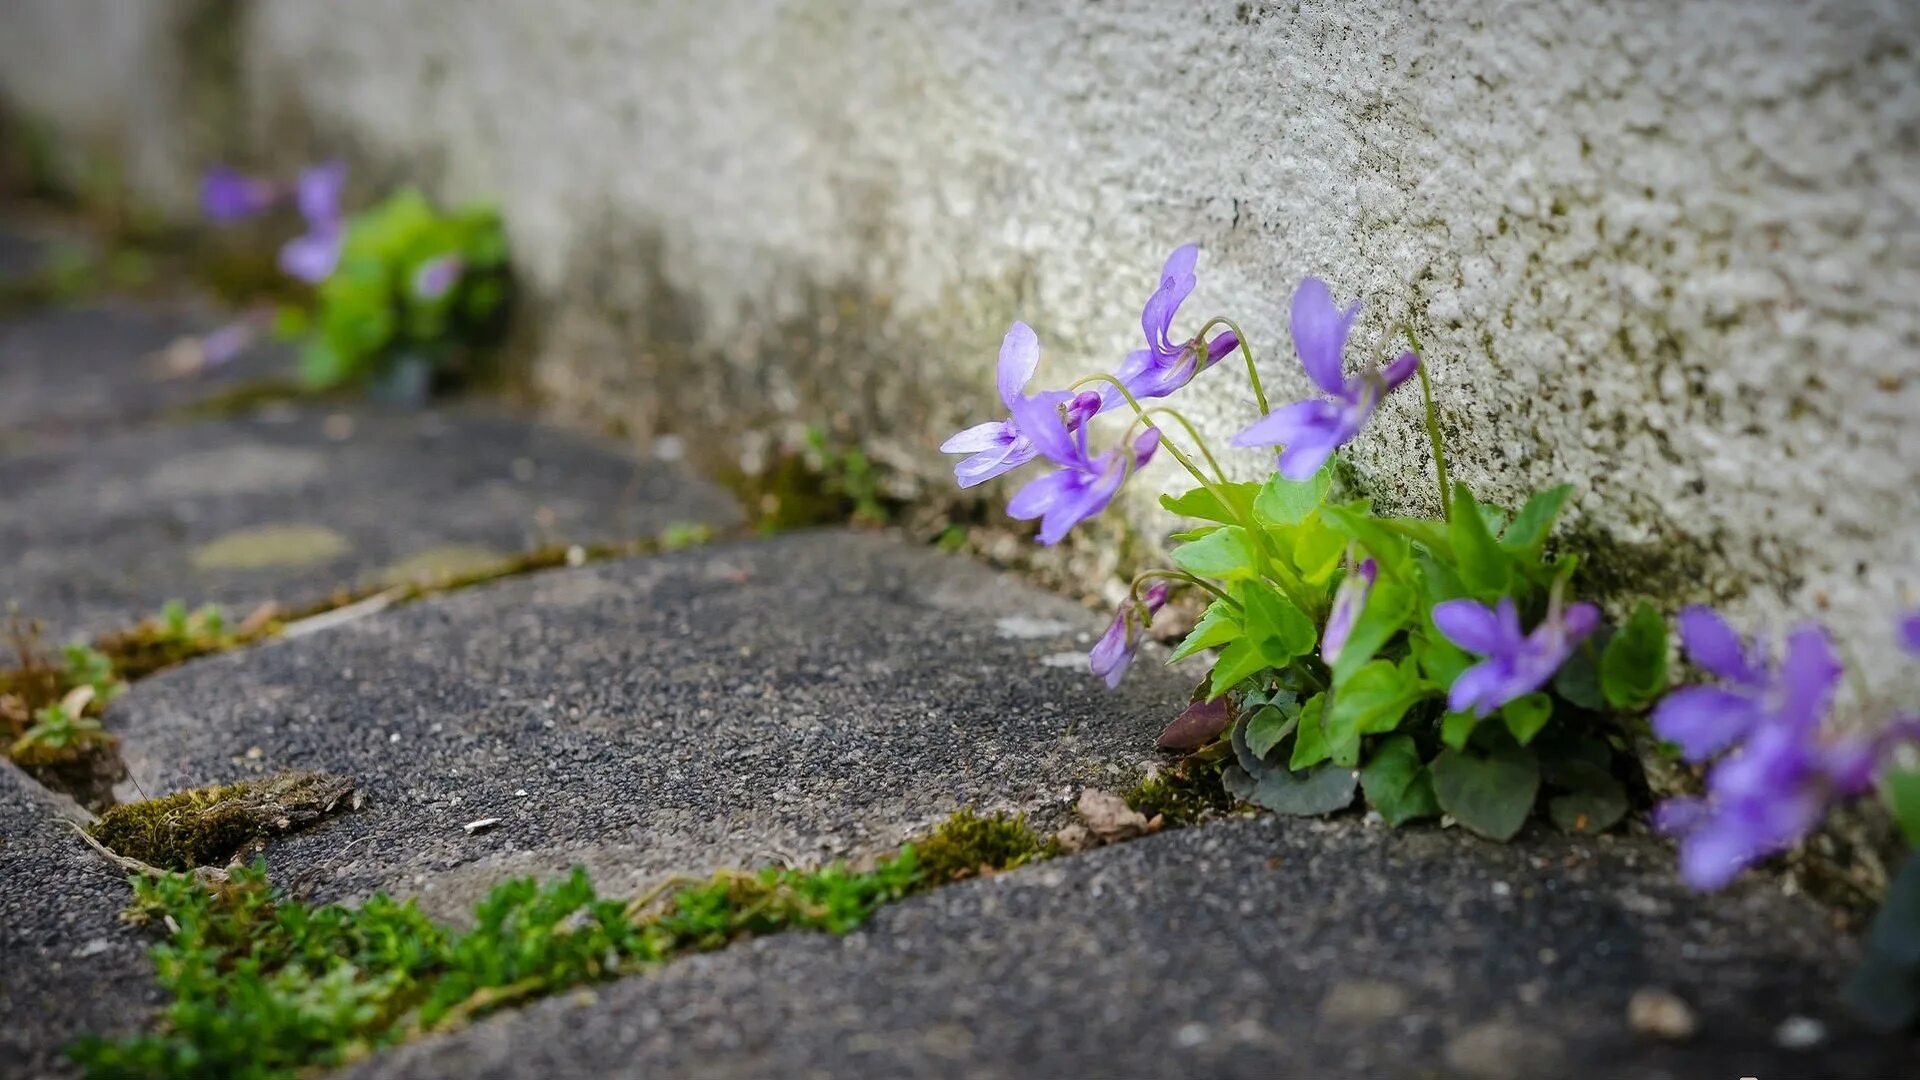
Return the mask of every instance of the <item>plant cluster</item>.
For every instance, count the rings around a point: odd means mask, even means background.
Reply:
[[[291,202],[306,228],[280,249],[280,268],[291,277],[312,287],[312,306],[284,305],[275,320],[280,336],[301,341],[300,376],[309,389],[323,389],[350,383],[368,383],[397,399],[421,400],[434,388],[473,378],[501,331],[509,292],[505,236],[495,210],[474,205],[446,213],[438,212],[417,189],[401,189],[372,207],[348,215],[342,208],[345,167],[331,161],[304,170],[292,184],[282,184],[218,168],[207,173],[202,186],[203,209],[214,222],[238,222]],[[206,364],[221,364],[252,343],[264,323],[257,314],[236,321],[201,342]]]
[[[8,757],[43,780],[65,789],[75,786],[57,781],[90,772],[92,759],[111,750],[115,741],[102,728],[97,716],[125,687],[107,656],[86,645],[72,644],[51,655],[41,647],[37,625],[15,618],[6,629],[15,660],[12,668],[0,671],[0,732]]]
[[[1717,889],[1754,863],[1789,849],[1817,827],[1836,804],[1880,786],[1911,840],[1920,844],[1920,772],[1890,766],[1900,745],[1920,739],[1920,718],[1897,716],[1870,735],[1833,735],[1824,724],[1843,670],[1825,630],[1812,622],[1792,629],[1778,658],[1705,607],[1679,613],[1679,638],[1691,663],[1718,682],[1672,689],[1667,619],[1644,599],[1620,622],[1576,596],[1579,556],[1554,545],[1552,530],[1573,489],[1559,484],[1507,508],[1449,480],[1443,439],[1417,340],[1386,362],[1348,374],[1344,353],[1360,305],[1338,306],[1326,284],[1309,277],[1291,298],[1292,343],[1316,396],[1272,410],[1244,333],[1228,318],[1209,319],[1189,338],[1171,332],[1177,310],[1195,287],[1196,247],[1175,250],[1141,313],[1145,344],[1108,373],[1055,390],[1028,391],[1040,361],[1037,335],[1016,322],[1002,344],[996,382],[1009,416],[958,432],[941,449],[966,456],[954,470],[965,488],[1041,459],[1050,468],[1011,497],[1009,516],[1040,521],[1039,542],[1050,545],[1109,505],[1125,484],[1163,448],[1198,485],[1161,503],[1184,521],[1169,567],[1140,574],[1088,659],[1094,673],[1116,686],[1156,613],[1184,590],[1203,594],[1208,604],[1172,659],[1210,652],[1214,664],[1191,706],[1162,733],[1161,746],[1189,750],[1196,773],[1215,767],[1232,795],[1284,814],[1327,814],[1350,807],[1357,793],[1391,825],[1442,815],[1496,841],[1513,837],[1542,800],[1553,822],[1571,833],[1605,830],[1629,812],[1627,736],[1646,728],[1705,771],[1705,795],[1662,802],[1653,823],[1679,839],[1682,877],[1697,890]],[[1363,430],[1381,401],[1417,375],[1421,386],[1441,517],[1382,514],[1368,499],[1336,496],[1329,461]],[[1192,424],[1176,410],[1157,403],[1238,351],[1260,415],[1235,435],[1234,446],[1279,448],[1274,473],[1261,482],[1233,482]],[[1861,977],[1884,1023],[1905,1023],[1920,1013],[1920,861],[1911,858],[1870,938],[1875,957]],[[1094,419],[1121,410],[1128,425],[1104,450],[1093,446]],[[1920,613],[1901,622],[1901,643],[1920,655]]]
[[[222,883],[181,873],[134,878],[134,919],[166,924],[170,936],[152,950],[159,984],[171,999],[156,1031],[119,1039],[86,1037],[68,1051],[93,1077],[289,1077],[316,1067],[340,1066],[412,1035],[449,1029],[502,1005],[653,967],[683,955],[716,949],[739,939],[794,930],[846,934],[886,903],[968,874],[1008,868],[1044,855],[1043,845],[1020,818],[961,813],[911,845],[861,871],[838,864],[807,870],[771,868],[749,873],[726,871],[696,882],[676,879],[632,902],[600,898],[578,867],[567,879],[543,886],[528,878],[496,885],[474,909],[470,930],[459,930],[431,921],[413,904],[379,894],[357,907],[310,905],[271,888],[263,863],[229,868]]]
[[[1594,605],[1572,599],[1577,556],[1552,550],[1551,530],[1572,489],[1556,485],[1513,509],[1478,499],[1465,484],[1450,483],[1430,393],[1424,395],[1443,515],[1432,518],[1381,513],[1365,498],[1335,498],[1330,461],[1395,389],[1425,372],[1414,348],[1349,376],[1342,360],[1359,305],[1337,306],[1324,282],[1309,278],[1293,296],[1292,325],[1301,365],[1321,396],[1271,410],[1244,334],[1230,319],[1215,318],[1184,339],[1170,329],[1179,307],[1195,286],[1195,247],[1173,253],[1141,316],[1147,342],[1114,370],[1057,391],[1026,392],[1039,361],[1037,336],[1017,322],[1002,347],[998,383],[1010,417],[963,431],[942,448],[969,455],[955,470],[965,487],[1042,458],[1054,468],[1018,491],[1007,509],[1014,518],[1039,518],[1041,543],[1057,543],[1073,525],[1104,510],[1127,480],[1164,448],[1198,485],[1162,504],[1189,524],[1175,535],[1174,567],[1142,573],[1090,657],[1090,666],[1111,685],[1119,683],[1155,613],[1183,590],[1201,592],[1210,601],[1173,659],[1212,650],[1215,664],[1195,707],[1177,721],[1183,746],[1234,751],[1222,777],[1235,795],[1281,813],[1324,814],[1348,807],[1356,793],[1394,825],[1444,814],[1488,838],[1511,838],[1543,796],[1555,821],[1577,832],[1605,829],[1627,812],[1627,791],[1614,774],[1625,742],[1605,718],[1646,708],[1666,686],[1665,623],[1645,605],[1616,629]],[[1275,473],[1263,482],[1235,482],[1184,415],[1152,399],[1166,398],[1236,351],[1243,359],[1260,415],[1233,439],[1237,446],[1281,446]],[[1131,423],[1111,450],[1093,449],[1091,420],[1111,410],[1125,411]]]

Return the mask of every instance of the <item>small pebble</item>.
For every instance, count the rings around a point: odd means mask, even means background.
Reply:
[[[1511,895],[1512,890],[1510,885],[1505,882],[1495,882],[1492,886],[1492,892],[1494,896],[1503,898]]]
[[[484,818],[467,823],[463,828],[468,835],[473,835],[490,829],[499,823],[501,819],[497,818]]]
[[[1793,1016],[1782,1022],[1775,1030],[1774,1037],[1776,1044],[1784,1049],[1803,1050],[1815,1047],[1825,1040],[1827,1033],[1825,1025],[1819,1020],[1804,1016]]]
[[[1196,1022],[1191,1022],[1181,1026],[1175,1033],[1174,1039],[1177,1045],[1183,1048],[1191,1048],[1196,1047],[1206,1042],[1210,1034],[1207,1024]]]
[[[1627,1011],[1629,1026],[1638,1034],[1671,1041],[1683,1041],[1692,1037],[1697,1029],[1697,1022],[1691,1008],[1678,996],[1663,989],[1647,987],[1636,991],[1629,1000]]]

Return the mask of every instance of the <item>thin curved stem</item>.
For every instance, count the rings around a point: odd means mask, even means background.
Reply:
[[[1207,331],[1216,325],[1225,325],[1235,334],[1237,343],[1244,359],[1249,380],[1260,412],[1263,417],[1271,412],[1247,338],[1235,322],[1223,316],[1216,316],[1208,321],[1202,328],[1198,337],[1204,338]]]
[[[1115,377],[1107,374],[1097,374],[1078,380],[1066,388],[1071,391],[1093,383],[1106,383],[1116,388],[1136,414],[1140,422],[1149,428],[1160,430],[1127,387]],[[1162,442],[1176,461],[1186,468],[1203,487],[1213,491],[1216,483],[1208,479],[1184,452],[1175,444],[1165,438],[1162,431]]]
[[[1144,411],[1144,415],[1161,414],[1177,422],[1186,432],[1213,471],[1218,481],[1223,485],[1229,483],[1224,471],[1203,438],[1192,423],[1178,411],[1166,406],[1158,406]]]
[[[1182,581],[1197,587],[1236,608],[1241,607],[1240,603],[1216,586],[1192,574],[1182,570],[1160,568],[1145,571],[1135,577],[1130,588],[1130,595],[1134,601],[1140,601],[1139,588],[1142,583],[1153,578],[1164,578]]]

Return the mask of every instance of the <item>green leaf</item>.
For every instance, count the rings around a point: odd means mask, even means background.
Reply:
[[[298,364],[299,381],[308,389],[317,390],[327,389],[337,385],[347,379],[348,373],[340,354],[322,340],[315,339],[309,342],[301,352]]]
[[[1182,545],[1173,552],[1173,560],[1181,568],[1197,576],[1225,581],[1242,579],[1254,576],[1256,572],[1255,558],[1243,528],[1227,527],[1213,532],[1193,542]]]
[[[1456,484],[1450,519],[1449,535],[1461,581],[1469,593],[1479,599],[1492,600],[1506,595],[1510,588],[1512,573],[1511,560],[1494,539],[1469,489],[1463,484]]]
[[[1592,711],[1603,711],[1606,707],[1606,701],[1601,689],[1598,662],[1612,636],[1612,629],[1603,625],[1574,651],[1562,665],[1553,680],[1553,689],[1561,698],[1578,707]]]
[[[1396,728],[1407,710],[1427,694],[1426,684],[1418,678],[1413,663],[1394,664],[1386,660],[1375,660],[1364,665],[1334,694],[1324,722],[1330,755],[1337,761],[1357,759],[1357,749],[1361,735],[1391,732]]]
[[[1243,638],[1223,648],[1212,671],[1208,700],[1216,698],[1247,678],[1268,667],[1253,640]]]
[[[1325,586],[1340,565],[1350,541],[1345,534],[1330,527],[1319,514],[1310,515],[1297,526],[1290,529],[1268,529],[1269,534],[1283,531],[1292,533],[1286,546],[1303,580],[1315,586]]]
[[[1441,735],[1443,743],[1450,748],[1457,751],[1464,750],[1480,718],[1471,711],[1449,711],[1443,716]]]
[[[1420,518],[1394,517],[1377,519],[1382,525],[1417,544],[1434,556],[1450,560],[1452,556],[1452,548],[1446,523]]]
[[[1247,638],[1255,643],[1268,664],[1274,667],[1282,667],[1294,658],[1311,652],[1317,640],[1317,633],[1311,620],[1281,594],[1259,582],[1250,582],[1239,591],[1245,608],[1244,625]]]
[[[1371,515],[1370,503],[1365,499],[1343,505],[1325,504],[1318,510],[1321,517],[1331,529],[1358,543],[1377,559],[1384,570],[1393,575],[1398,575],[1408,563],[1410,556],[1410,543]]]
[[[1186,637],[1174,650],[1168,662],[1176,662],[1204,649],[1220,647],[1241,636],[1242,630],[1233,608],[1223,601],[1216,600],[1207,608]]]
[[[1278,814],[1293,816],[1319,816],[1343,810],[1351,804],[1358,777],[1354,769],[1326,763],[1303,774],[1276,768],[1259,778],[1247,800]]]
[[[1522,746],[1528,745],[1550,719],[1553,709],[1551,697],[1543,692],[1533,692],[1509,702],[1500,709],[1500,716],[1515,739]]]
[[[1301,710],[1294,747],[1289,762],[1289,767],[1296,770],[1307,768],[1326,760],[1328,756],[1328,748],[1323,720],[1323,715],[1326,698],[1324,694],[1318,694],[1307,701]]]
[[[1276,473],[1259,491],[1253,503],[1253,511],[1256,521],[1264,525],[1298,525],[1322,504],[1330,484],[1330,470],[1324,467],[1307,481],[1291,481]]]
[[[1372,659],[1375,653],[1404,628],[1414,613],[1414,592],[1389,580],[1381,579],[1369,592],[1364,609],[1352,628],[1348,640],[1339,653],[1332,670],[1334,686],[1339,689],[1359,670]]]
[[[1440,807],[1473,833],[1502,843],[1512,838],[1526,822],[1540,784],[1539,765],[1532,755],[1521,748],[1504,748],[1484,757],[1451,749],[1443,750],[1430,767],[1434,792]]]
[[[1449,690],[1459,674],[1475,663],[1474,658],[1434,631],[1424,627],[1409,636],[1410,648],[1427,680],[1443,691]]]
[[[1261,489],[1260,485],[1252,483],[1232,483],[1219,489],[1227,495],[1228,503],[1223,503],[1215,490],[1203,487],[1193,489],[1177,497],[1162,495],[1160,500],[1162,507],[1181,517],[1197,518],[1229,525],[1238,525],[1251,513],[1255,498]]]
[[[1290,717],[1280,708],[1269,705],[1261,708],[1245,721],[1245,739],[1250,752],[1263,759],[1284,736],[1294,730],[1296,718]]]
[[[1398,826],[1420,818],[1437,816],[1440,811],[1427,770],[1420,760],[1418,750],[1411,736],[1398,734],[1382,740],[1361,772],[1361,784],[1368,803],[1391,825]]]
[[[1651,602],[1643,599],[1607,645],[1601,657],[1600,686],[1607,703],[1622,710],[1638,711],[1651,705],[1668,686],[1668,638],[1665,620]]]
[[[1556,520],[1572,490],[1571,484],[1560,484],[1533,495],[1506,529],[1499,542],[1502,549],[1533,561],[1537,558]]]
[[[1548,804],[1549,816],[1562,831],[1574,834],[1597,834],[1611,827],[1624,817],[1629,807],[1626,789],[1602,766],[1579,760],[1555,762],[1552,782],[1565,789],[1565,793],[1551,798]]]
[[[1884,773],[1881,783],[1882,795],[1892,816],[1900,828],[1910,846],[1920,848],[1920,769],[1889,769]]]

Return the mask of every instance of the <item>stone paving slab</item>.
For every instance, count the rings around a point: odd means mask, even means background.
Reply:
[[[1863,1036],[1832,1011],[1849,952],[1818,909],[1762,881],[1702,900],[1675,883],[1670,849],[1646,839],[1577,840],[1537,834],[1505,847],[1434,829],[1395,833],[1348,818],[1323,823],[1263,817],[1172,833],[950,887],[883,909],[865,928],[843,937],[796,933],[754,941],[586,992],[551,999],[459,1032],[394,1049],[346,1073],[353,1078],[886,1077],[1882,1077],[1915,1074],[1920,1042]],[[1643,987],[1663,987],[1691,1005],[1699,1027],[1693,1041],[1674,1045],[1633,1033],[1626,1020],[1629,997]],[[1776,1028],[1795,1016],[1825,1025],[1826,1040],[1801,1052],[1776,1045]]]
[[[220,326],[224,317],[209,310],[140,304],[130,301],[92,301],[79,306],[46,308],[0,318],[0,431],[7,432],[10,445],[65,444],[105,430],[208,401],[264,379],[286,380],[292,376],[292,354],[287,348],[266,343],[249,348],[215,371],[183,376],[168,364],[165,351],[182,338],[205,334]]]
[[[157,1000],[143,937],[118,919],[131,898],[123,873],[85,845],[66,822],[85,818],[72,802],[50,795],[8,762],[0,758],[0,1076],[23,1077],[68,1072],[58,1051],[71,1039],[86,1032],[108,1033],[139,1026]]]
[[[961,807],[1017,806],[1058,818],[1084,782],[1116,788],[1137,778],[1156,732],[1182,705],[1191,682],[1151,664],[1111,696],[1086,671],[1084,657],[1101,621],[1082,607],[966,560],[876,535],[824,531],[545,572],[433,598],[312,636],[205,659],[139,683],[106,714],[132,773],[150,794],[293,767],[356,777],[367,806],[275,844],[267,855],[281,882],[328,900],[384,889],[421,897],[434,912],[457,915],[505,875],[557,876],[579,862],[612,894],[637,888],[663,874],[882,852]],[[491,817],[500,823],[470,836],[463,825]]]
[[[738,516],[730,496],[663,463],[637,461],[609,445],[500,414],[464,409],[450,412],[284,412],[228,421],[152,426],[94,438],[63,450],[0,456],[0,552],[0,604],[11,600],[60,638],[120,627],[172,600],[221,603],[237,618],[267,600],[296,605],[325,597],[340,587],[465,566],[553,543],[588,543],[653,535],[675,521],[730,525]]]

